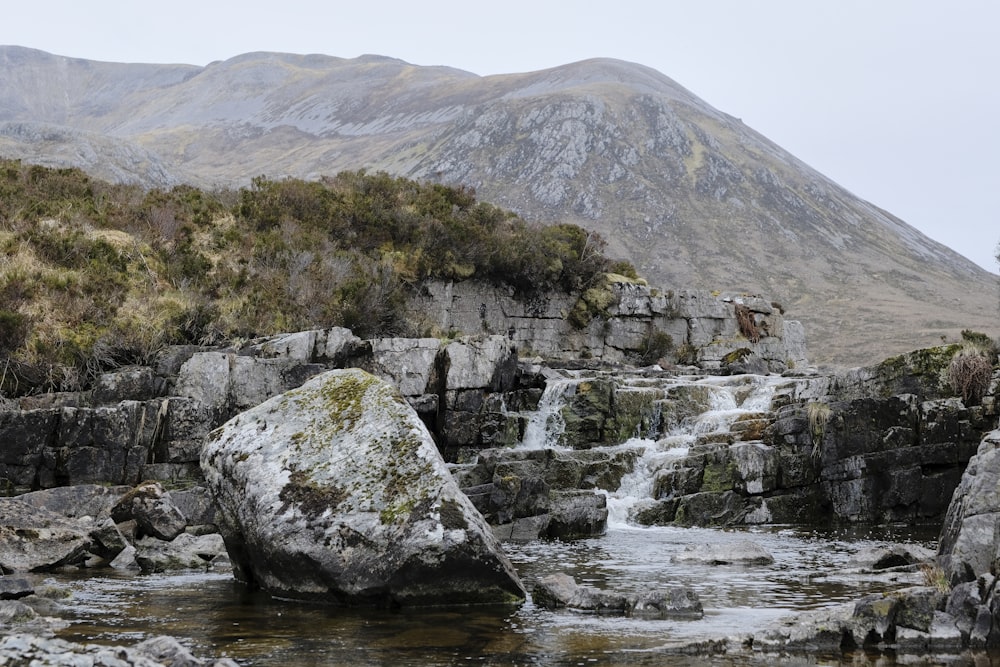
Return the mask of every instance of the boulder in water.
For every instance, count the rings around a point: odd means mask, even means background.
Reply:
[[[710,565],[768,565],[774,562],[773,556],[758,544],[749,540],[739,540],[716,543],[690,544],[673,557],[676,562],[689,562]]]
[[[540,607],[550,609],[566,609],[600,614],[621,615],[652,619],[683,618],[703,618],[703,608],[696,592],[683,586],[672,586],[659,590],[651,590],[637,596],[627,596],[620,593],[605,591],[589,586],[578,584],[569,574],[555,573],[540,578],[536,583],[533,592],[533,602]]]
[[[481,514],[459,490],[420,418],[391,385],[361,370],[329,371],[232,419],[213,433],[202,454],[202,468],[219,508],[217,519],[238,578],[280,596],[337,603],[382,606],[521,602],[526,594],[513,568]]]

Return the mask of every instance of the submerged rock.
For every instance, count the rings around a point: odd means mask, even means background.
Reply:
[[[600,590],[593,587],[578,584],[569,574],[555,573],[540,578],[536,583],[532,595],[535,604],[546,609],[558,609],[563,608],[600,614],[625,615],[650,619],[683,618],[702,618],[703,608],[697,594],[692,589],[681,586],[672,586],[662,590],[649,591],[638,596],[629,596],[619,593]]]
[[[339,603],[381,606],[521,602],[526,592],[486,522],[454,482],[422,421],[391,385],[361,370],[335,370],[316,376],[302,386],[235,417],[213,433],[202,454],[202,468],[218,506],[218,522],[238,578],[280,596]]]

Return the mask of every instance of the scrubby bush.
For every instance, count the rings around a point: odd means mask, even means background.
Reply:
[[[963,342],[961,347],[953,356],[947,370],[947,380],[953,391],[960,396],[966,405],[971,406],[980,404],[990,384],[997,355],[996,343],[986,334],[964,330],[962,334]]]
[[[2,382],[5,393],[84,388],[97,374],[123,364],[144,362],[162,346],[177,343],[219,343],[295,330],[347,325],[363,336],[410,334],[403,314],[409,291],[425,279],[477,279],[507,286],[528,297],[556,289],[590,295],[581,301],[588,319],[606,308],[604,276],[609,267],[631,277],[635,270],[625,263],[610,267],[601,237],[573,225],[533,226],[515,214],[478,200],[470,188],[421,183],[380,172],[353,171],[314,181],[257,177],[243,189],[207,191],[183,185],[164,191],[101,182],[76,169],[50,169],[0,159],[0,291],[0,361],[10,371]]]

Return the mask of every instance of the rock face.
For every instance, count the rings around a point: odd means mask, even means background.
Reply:
[[[608,286],[600,313],[569,317],[587,303],[587,294],[552,293],[529,299],[517,297],[512,291],[477,282],[430,282],[424,286],[424,295],[412,299],[410,318],[421,327],[468,334],[504,334],[520,348],[552,360],[592,359],[615,363],[642,360],[652,364],[661,358],[695,364],[710,370],[728,369],[732,364],[756,364],[760,370],[780,372],[790,367],[802,367],[808,364],[804,331],[798,322],[784,319],[782,312],[762,297],[739,294],[714,294],[707,291],[662,291],[631,282],[614,282]],[[739,321],[740,312],[748,314],[742,327]]]
[[[37,491],[12,498],[0,498],[0,574],[13,572],[46,571],[66,567],[90,568],[109,564],[113,567],[158,571],[170,569],[205,569],[228,563],[223,545],[217,534],[196,538],[187,531],[213,533],[214,527],[203,523],[211,514],[193,515],[198,523],[192,524],[172,501],[172,497],[157,482],[147,482],[136,488],[82,485]],[[198,490],[176,492],[180,503],[197,509]]]
[[[423,423],[390,384],[355,368],[324,373],[295,389],[241,414],[214,432],[201,457],[205,477],[218,503],[220,528],[239,577],[276,595],[345,604],[362,604],[379,606],[518,602],[525,596],[522,585],[485,521],[455,484]]]

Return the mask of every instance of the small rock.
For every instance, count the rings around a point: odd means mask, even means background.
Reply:
[[[14,600],[26,597],[33,594],[35,591],[34,585],[25,577],[13,576],[0,576],[0,600]]]
[[[653,591],[640,596],[635,600],[631,609],[631,615],[636,617],[662,619],[679,617],[686,618],[702,618],[704,614],[703,607],[696,592],[689,588],[680,586],[676,586],[663,590]]]
[[[697,563],[709,565],[768,565],[774,563],[774,557],[759,545],[749,540],[740,540],[732,542],[695,544],[686,545],[684,549],[673,557],[674,562]]]
[[[117,522],[135,520],[141,533],[163,540],[170,541],[183,532],[188,520],[174,504],[170,495],[158,482],[144,482],[125,495],[112,509],[111,516]]]

